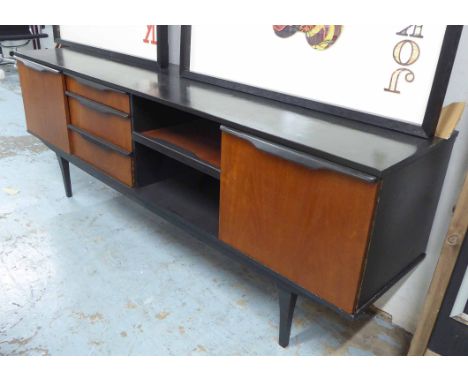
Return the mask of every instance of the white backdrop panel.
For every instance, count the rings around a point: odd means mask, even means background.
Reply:
[[[383,91],[389,84],[391,75],[397,68],[404,68],[393,59],[394,46],[400,41],[413,38],[396,35],[407,25],[345,25],[339,37],[333,46],[323,51],[316,50],[309,46],[302,31],[286,39],[276,36],[271,25],[229,26],[220,27],[193,25],[191,35],[191,48],[190,71],[197,73],[316,101],[414,124],[421,125],[423,120],[445,32],[446,26],[423,26],[423,38],[414,38],[420,49],[420,56],[414,64],[408,67],[415,75],[414,81],[410,83],[401,78],[398,86],[400,94]],[[409,50],[405,48],[402,52],[402,59],[408,56]]]
[[[157,61],[157,45],[143,42],[147,34],[147,25],[133,26],[74,26],[60,25],[60,35],[61,39],[98,48],[112,51],[150,60]]]

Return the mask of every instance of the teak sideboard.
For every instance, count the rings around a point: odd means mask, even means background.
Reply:
[[[71,163],[216,248],[222,253],[253,267],[277,282],[280,305],[279,345],[288,346],[295,302],[298,295],[313,299],[348,317],[356,317],[423,259],[448,162],[456,134],[448,140],[420,138],[320,113],[275,101],[181,78],[177,66],[155,72],[64,48],[17,54],[28,131],[39,138],[57,154],[67,196],[72,197],[69,167]]]

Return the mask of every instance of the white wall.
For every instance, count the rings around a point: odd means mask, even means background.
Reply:
[[[453,150],[431,234],[428,245],[426,259],[415,269],[377,301],[375,305],[389,314],[393,317],[393,322],[409,331],[414,332],[423,303],[430,283],[452,214],[452,210],[463,181],[463,175],[468,167],[468,109],[464,115],[458,127],[460,133]],[[468,28],[465,27],[461,39],[445,102],[446,104],[457,101],[468,102]],[[180,26],[170,26],[169,31],[170,63],[179,64]]]

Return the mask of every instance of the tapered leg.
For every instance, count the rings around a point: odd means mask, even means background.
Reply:
[[[289,344],[292,322],[295,307],[297,299],[297,294],[290,291],[279,285],[278,286],[280,314],[279,341],[279,345],[286,348]]]
[[[69,166],[69,162],[57,154],[57,157],[62,174],[65,191],[67,197],[72,197],[72,190],[70,174]]]

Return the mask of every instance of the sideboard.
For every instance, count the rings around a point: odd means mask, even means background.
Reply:
[[[69,162],[187,231],[224,254],[255,268],[277,284],[279,293],[280,319],[279,344],[288,346],[295,303],[298,295],[317,301],[347,317],[355,318],[423,259],[456,133],[448,140],[436,138],[424,139],[329,115],[267,99],[182,78],[176,65],[156,72],[64,48],[18,53],[17,57],[28,131],[40,139],[57,155],[67,196],[72,197]]]

